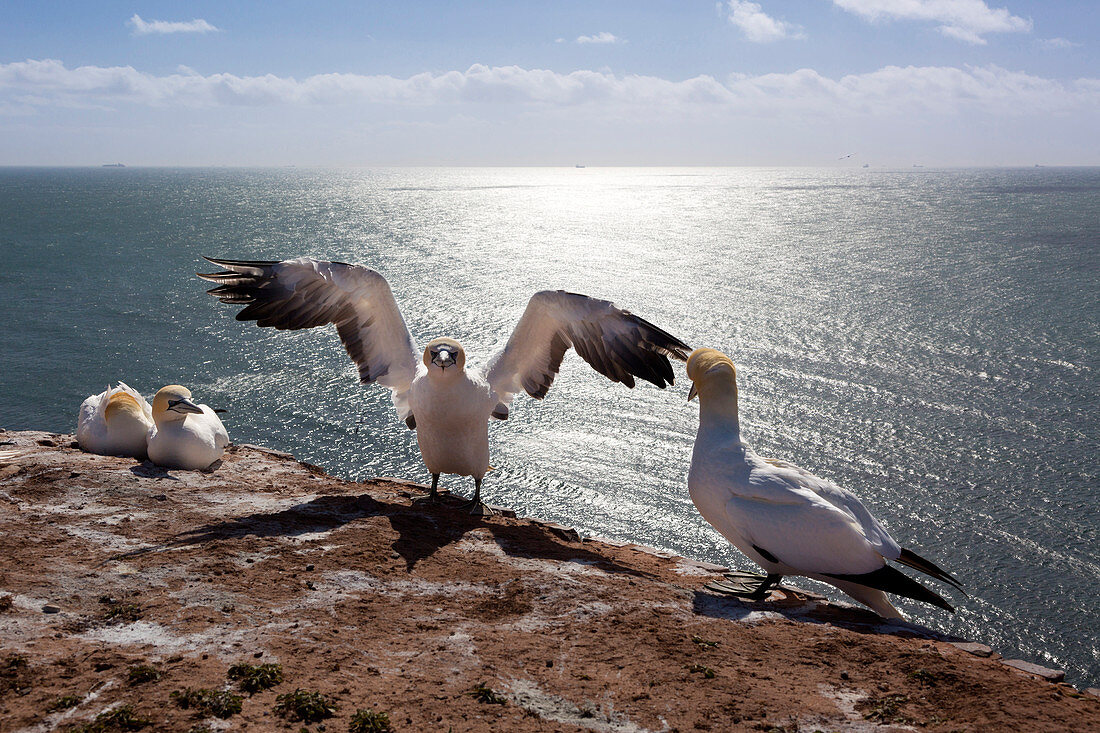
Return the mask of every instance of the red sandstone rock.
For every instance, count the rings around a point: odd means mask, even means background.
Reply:
[[[1100,701],[971,655],[911,627],[901,630],[860,609],[782,591],[765,603],[745,603],[704,590],[719,575],[683,559],[591,540],[580,542],[559,529],[508,517],[474,518],[447,504],[433,508],[409,502],[423,487],[392,479],[352,484],[267,449],[232,447],[214,473],[167,471],[126,459],[83,454],[65,436],[8,432],[2,436],[27,452],[0,481],[0,599],[11,595],[12,607],[0,614],[0,731],[63,730],[123,703],[153,723],[146,730],[184,732],[205,721],[195,708],[181,708],[170,694],[185,687],[227,689],[229,666],[242,662],[282,664],[283,683],[243,699],[242,710],[227,721],[233,730],[291,730],[272,712],[278,695],[300,688],[323,693],[337,706],[326,730],[344,731],[357,708],[385,711],[398,731],[711,731],[896,729],[903,724],[931,731],[1100,730]],[[129,669],[151,665],[161,677],[132,685]],[[60,697],[77,696],[73,707],[54,707]],[[57,603],[60,613],[43,614],[44,603]]]

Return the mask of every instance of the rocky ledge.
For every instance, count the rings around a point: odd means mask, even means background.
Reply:
[[[986,647],[941,637],[917,626],[884,623],[869,612],[787,589],[760,603],[744,603],[708,589],[721,569],[643,548],[580,538],[565,527],[507,516],[478,519],[456,511],[454,500],[433,506],[412,503],[425,487],[388,478],[352,484],[277,451],[235,446],[213,472],[166,471],[130,460],[84,454],[67,434],[0,432],[8,456],[0,478],[0,731],[224,730],[397,731],[1075,730],[1100,729],[1100,699],[1048,678],[1048,669],[1008,666]]]

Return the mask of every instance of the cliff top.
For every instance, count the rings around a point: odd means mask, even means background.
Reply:
[[[145,719],[148,731],[255,730],[385,730],[366,726],[384,712],[394,730],[422,731],[1051,730],[1100,729],[1100,699],[1007,666],[985,647],[956,643],[909,624],[888,624],[865,610],[786,590],[763,603],[744,603],[705,587],[722,576],[715,567],[637,547],[580,538],[565,527],[507,516],[479,519],[457,511],[454,499],[437,506],[412,505],[425,487],[391,479],[350,483],[279,452],[248,446],[233,446],[214,472],[167,471],[131,460],[84,454],[67,435],[0,431],[0,440],[21,454],[0,472],[0,731],[129,730]],[[294,717],[329,712],[332,717],[303,721]]]

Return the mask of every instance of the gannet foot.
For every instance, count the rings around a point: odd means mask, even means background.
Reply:
[[[491,508],[478,499],[476,499],[462,505],[460,509],[467,512],[472,515],[477,516],[492,516],[497,513]]]
[[[729,595],[750,600],[765,600],[772,589],[778,585],[783,576],[770,574],[766,576],[749,573],[739,572],[726,574],[724,580],[716,581],[707,584],[707,588]]]
[[[412,505],[423,504],[440,504],[441,498],[437,491],[440,473],[432,473],[432,483],[428,495],[423,497],[419,497],[411,501]]]

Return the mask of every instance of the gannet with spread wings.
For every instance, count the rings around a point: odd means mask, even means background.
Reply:
[[[428,499],[435,499],[440,473],[472,476],[475,486],[474,498],[465,506],[473,513],[489,513],[480,498],[481,482],[489,467],[488,419],[506,419],[513,396],[522,390],[538,400],[545,396],[559,370],[564,354],[572,346],[589,365],[612,380],[633,388],[636,376],[662,388],[674,381],[669,357],[685,361],[690,347],[658,327],[608,301],[563,291],[540,291],[533,296],[506,345],[483,370],[467,370],[464,348],[452,338],[438,338],[428,342],[420,358],[388,283],[380,273],[363,266],[305,258],[283,261],[246,261],[205,258],[226,270],[198,276],[218,285],[207,291],[229,305],[246,305],[236,316],[237,320],[255,320],[260,327],[301,329],[333,324],[346,350],[358,367],[361,383],[378,383],[390,389],[399,418],[416,431],[422,458],[433,479]]]

